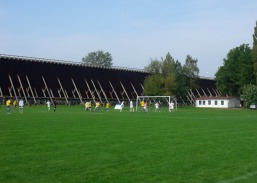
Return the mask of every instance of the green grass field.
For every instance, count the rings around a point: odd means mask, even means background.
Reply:
[[[155,113],[152,108],[148,113],[138,112],[130,113],[127,108],[122,112],[111,109],[106,113],[103,108],[98,112],[85,112],[82,106],[58,106],[57,112],[47,111],[47,106],[25,107],[23,115],[16,111],[12,111],[12,114],[6,114],[4,106],[0,106],[0,183],[19,182],[48,183],[55,182],[68,182],[72,183],[83,182],[93,183],[98,182],[112,182],[117,183],[132,182],[203,183],[257,183],[257,111],[242,109],[225,110],[218,109],[178,108],[177,112],[170,113],[165,109]]]

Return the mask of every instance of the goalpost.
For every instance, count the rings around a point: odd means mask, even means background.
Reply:
[[[167,104],[168,107],[171,101],[171,98],[174,102],[174,107],[177,111],[177,102],[176,97],[172,96],[137,96],[136,103],[136,112],[138,109],[138,107],[141,100],[145,100],[158,99],[162,98],[166,100]]]

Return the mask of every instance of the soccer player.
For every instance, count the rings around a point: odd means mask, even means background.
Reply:
[[[148,103],[146,101],[144,104],[143,110],[146,112],[148,112]]]
[[[23,99],[20,99],[19,102],[19,113],[23,113],[24,102]]]
[[[15,99],[13,102],[13,110],[16,110],[17,102]]]
[[[124,101],[122,101],[120,107],[120,112],[123,110],[124,106]]]
[[[53,103],[54,109],[54,113],[56,111],[57,103],[56,99],[54,99]]]
[[[88,111],[89,109],[89,102],[86,102],[84,106],[85,107],[85,111]]]
[[[11,100],[9,98],[6,102],[6,110],[7,114],[11,114],[10,109],[11,105],[10,107],[11,103]]]
[[[108,101],[106,104],[105,111],[108,112],[110,105],[110,103]]]
[[[90,100],[88,104],[89,111],[93,110],[92,109],[92,102]]]
[[[130,100],[130,112],[134,112],[134,109],[133,102],[134,101]]]
[[[169,112],[173,112],[174,108],[174,102],[172,100],[169,104]]]
[[[95,110],[93,111],[99,111],[100,109],[100,102],[96,102]]]
[[[46,103],[48,110],[49,112],[50,110],[50,108],[51,104],[49,100],[46,102]]]
[[[141,111],[144,111],[144,107],[145,103],[143,99],[141,102],[140,100]]]
[[[159,111],[159,103],[157,101],[155,104],[155,112],[158,111]]]

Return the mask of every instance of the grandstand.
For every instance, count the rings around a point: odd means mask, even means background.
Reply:
[[[79,62],[64,61],[47,59],[26,57],[7,55],[0,55],[0,97],[25,98],[26,102],[37,104],[43,102],[47,99],[51,99],[56,98],[59,102],[62,101],[67,104],[84,102],[84,100],[101,101],[99,102],[112,101],[116,101],[134,99],[138,95],[143,95],[143,83],[144,79],[149,73],[142,70],[117,67],[111,67],[111,68],[89,65]]]
[[[26,103],[35,104],[43,103],[47,100],[53,100],[54,97],[59,103],[72,104],[82,103],[86,100],[97,101],[103,103],[107,101],[112,102],[112,101],[119,102],[123,100],[127,101],[131,99],[136,100],[137,96],[144,95],[143,83],[146,76],[150,74],[144,70],[118,67],[105,67],[90,65],[80,62],[57,60],[19,56],[0,54],[0,98],[24,98]],[[200,78],[200,88],[193,91],[189,90],[187,100],[181,102],[186,103],[194,104],[196,98],[203,96],[217,96],[220,94],[216,91],[215,82],[212,78]]]

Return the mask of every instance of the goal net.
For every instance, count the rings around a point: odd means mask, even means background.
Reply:
[[[168,107],[171,102],[174,102],[174,109],[177,110],[177,102],[176,97],[172,96],[137,96],[136,105],[136,112],[140,106],[139,106],[141,101],[146,101],[149,105],[153,105],[157,102],[162,106],[166,106]]]

